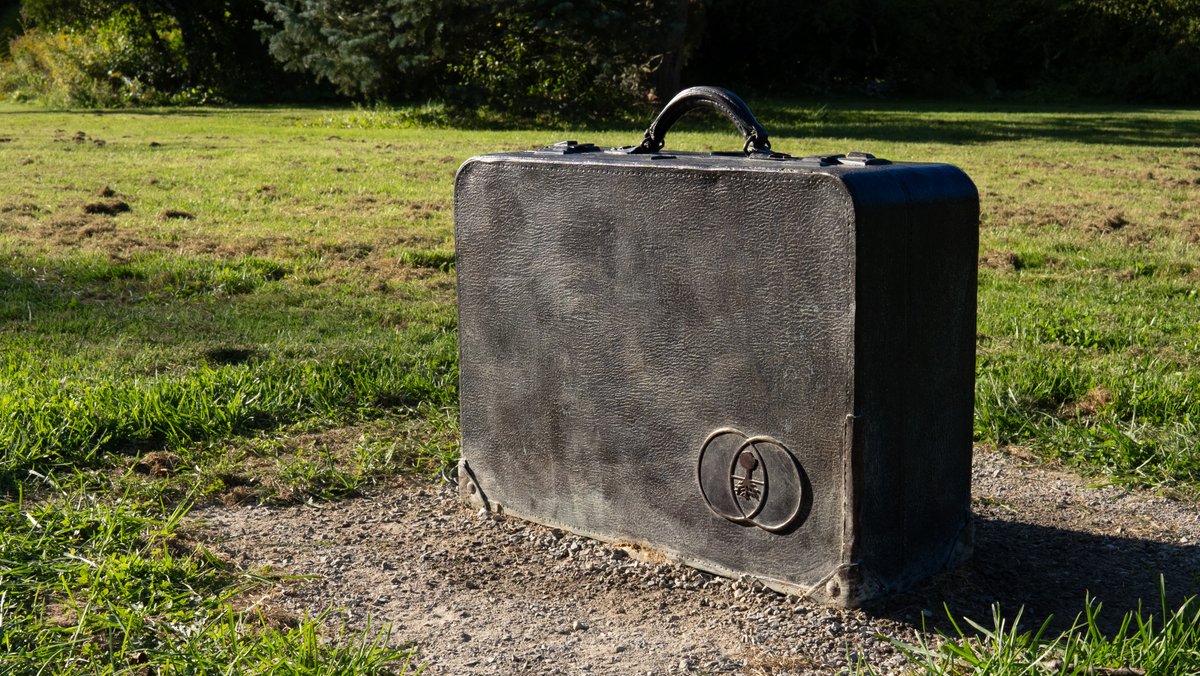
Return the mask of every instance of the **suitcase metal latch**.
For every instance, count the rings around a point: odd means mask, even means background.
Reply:
[[[598,152],[602,149],[590,143],[580,143],[574,140],[567,140],[555,143],[552,145],[541,148],[537,152],[560,154],[565,155],[592,152]]]
[[[878,158],[870,153],[860,152],[848,152],[845,156],[838,159],[839,163],[843,165],[860,166],[871,166],[892,164],[889,160],[882,158]]]
[[[869,153],[861,152],[850,152],[846,154],[820,155],[802,157],[800,161],[807,164],[815,164],[822,167],[839,165],[852,166],[871,166],[892,164],[889,160],[877,157]]]

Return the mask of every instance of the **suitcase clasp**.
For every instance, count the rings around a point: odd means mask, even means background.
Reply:
[[[593,152],[600,152],[600,148],[591,143],[580,143],[574,140],[565,140],[540,148],[537,152],[560,154],[566,155]]]

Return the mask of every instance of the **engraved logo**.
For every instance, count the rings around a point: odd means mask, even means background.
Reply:
[[[720,516],[734,523],[756,526],[770,532],[782,532],[795,525],[803,510],[805,478],[801,466],[789,449],[782,442],[767,436],[751,436],[732,428],[722,428],[711,433],[702,446],[698,463],[698,480],[701,493],[709,507]]]

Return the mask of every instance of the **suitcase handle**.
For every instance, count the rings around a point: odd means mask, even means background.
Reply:
[[[630,152],[634,154],[655,153],[664,148],[666,132],[686,113],[698,107],[711,107],[722,113],[735,124],[745,139],[743,150],[749,156],[752,147],[759,151],[771,151],[767,131],[757,120],[745,102],[733,92],[719,87],[697,86],[680,91],[661,111],[646,130],[642,143]]]

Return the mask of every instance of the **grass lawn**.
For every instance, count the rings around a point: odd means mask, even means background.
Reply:
[[[351,495],[365,483],[396,472],[440,473],[457,453],[457,367],[451,199],[454,171],[472,154],[538,146],[563,138],[624,146],[640,140],[640,129],[521,131],[418,126],[419,111],[300,109],[59,112],[0,105],[0,487],[8,503],[0,513],[0,647],[19,671],[54,663],[89,673],[101,659],[114,670],[187,664],[238,665],[244,672],[271,671],[284,659],[296,673],[401,666],[405,656],[371,635],[318,644],[319,619],[279,628],[240,604],[249,590],[272,583],[268,576],[235,568],[191,546],[177,525],[186,506],[198,500],[298,500]],[[941,105],[816,105],[756,102],[776,149],[793,155],[864,150],[891,159],[959,164],[978,183],[982,204],[976,426],[978,442],[1022,447],[1109,481],[1131,482],[1194,500],[1200,484],[1200,112],[1133,108],[1052,110]],[[731,150],[741,146],[724,124],[699,122],[670,135],[671,148]]]

